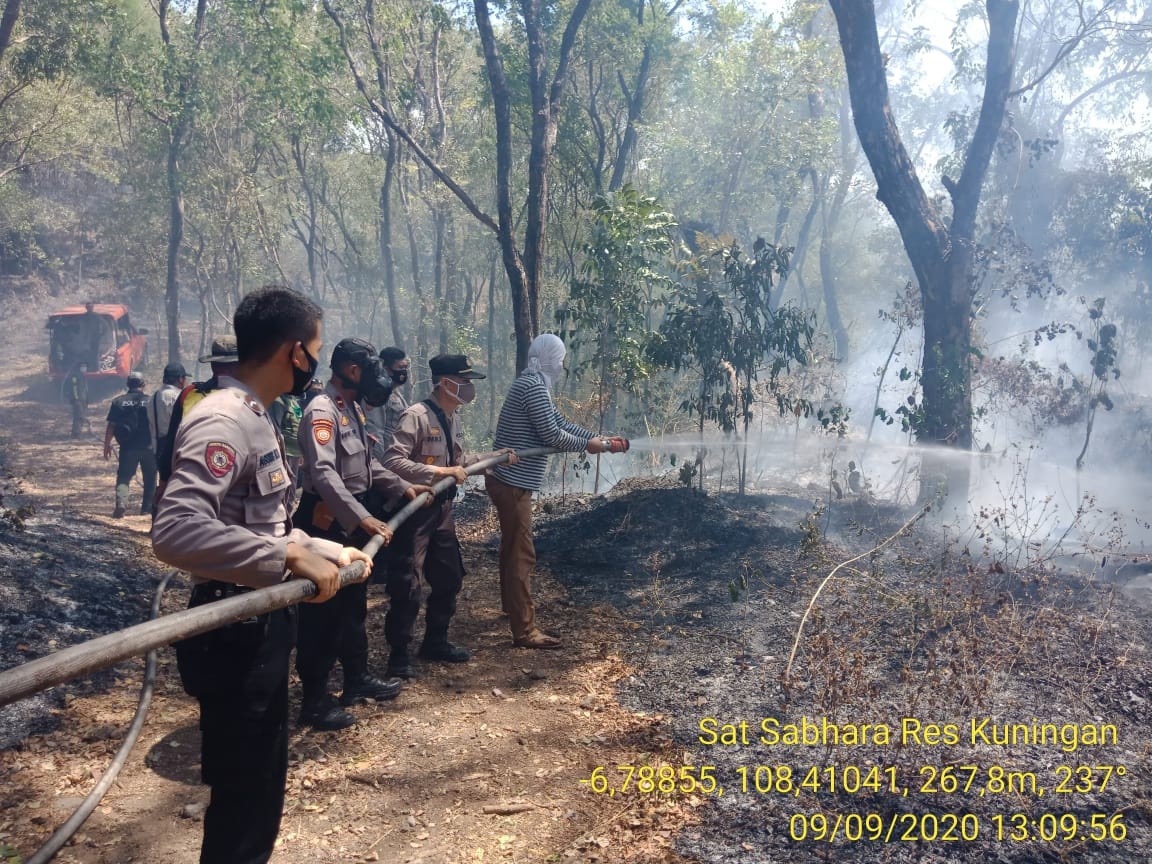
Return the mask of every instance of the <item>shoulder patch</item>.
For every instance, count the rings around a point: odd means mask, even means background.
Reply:
[[[330,443],[333,435],[334,425],[331,420],[324,418],[317,418],[313,420],[313,434],[316,442],[322,446]]]
[[[207,444],[205,452],[205,463],[212,474],[216,477],[221,478],[228,474],[234,466],[236,459],[236,450],[230,445],[223,442],[214,441]]]

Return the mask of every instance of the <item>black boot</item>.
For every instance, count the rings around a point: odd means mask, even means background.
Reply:
[[[345,706],[367,701],[386,701],[396,698],[402,689],[402,682],[398,676],[386,681],[366,673],[354,678],[349,678],[339,699],[340,704]]]
[[[389,678],[405,679],[410,680],[417,677],[415,670],[411,664],[410,656],[407,649],[394,647],[391,652],[385,675]]]
[[[298,725],[307,725],[319,731],[338,731],[349,727],[355,724],[356,718],[350,713],[341,709],[332,695],[325,693],[318,697],[306,697],[302,704]]]
[[[470,658],[470,653],[462,647],[454,645],[448,641],[446,637],[430,638],[426,636],[419,650],[419,657],[423,659],[448,663],[466,663]]]

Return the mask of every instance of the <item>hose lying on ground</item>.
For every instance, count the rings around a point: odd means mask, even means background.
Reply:
[[[120,747],[100,779],[67,821],[58,828],[38,851],[29,858],[26,864],[47,864],[91,815],[122,769],[142,730],[150,705],[154,688],[157,665],[157,650],[153,649],[147,653],[145,672],[137,709]],[[161,599],[169,581],[180,571],[171,571],[163,577],[156,590],[151,609],[151,619],[159,617]]]
[[[273,586],[256,590],[156,619],[72,646],[0,673],[0,707],[19,700],[37,692],[108,667],[127,659],[210,630],[306,600],[316,593],[316,585],[305,579],[292,579]],[[428,493],[424,493],[406,505],[386,523],[393,532],[428,500]],[[364,564],[355,562],[340,571],[341,587],[360,580]],[[466,469],[468,474],[478,474],[509,459],[505,453],[478,462]],[[518,451],[518,456],[548,455],[559,451],[555,448],[541,447]],[[366,544],[363,551],[371,557],[383,546],[383,537],[376,536]],[[431,487],[438,493],[455,485],[454,478],[448,477]]]

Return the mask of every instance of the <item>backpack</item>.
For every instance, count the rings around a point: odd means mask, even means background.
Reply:
[[[150,439],[150,430],[148,424],[146,403],[143,393],[125,395],[116,404],[117,410],[115,415],[116,425],[113,434],[118,444],[122,447],[141,447]]]

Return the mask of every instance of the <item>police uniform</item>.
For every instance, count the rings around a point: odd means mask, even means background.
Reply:
[[[362,546],[369,538],[359,526],[370,514],[365,504],[370,487],[393,505],[401,501],[409,484],[381,466],[371,453],[363,409],[357,402],[346,400],[332,381],[322,393],[308,402],[300,422],[301,479],[303,492],[293,525],[315,536],[340,540],[343,545]],[[344,704],[350,704],[358,690],[379,692],[363,698],[392,698],[400,687],[396,686],[381,691],[382,683],[368,674],[368,642],[365,625],[367,612],[367,582],[347,586],[331,602],[302,608],[297,667],[303,690],[302,720],[320,717],[320,703],[327,698],[327,678],[338,657],[344,673]],[[341,728],[334,719],[332,728]]]
[[[113,427],[113,433],[119,446],[116,480],[116,503],[114,515],[122,515],[127,508],[131,480],[139,467],[143,486],[140,509],[141,514],[149,514],[155,493],[157,474],[155,454],[153,450],[147,412],[148,398],[140,387],[135,387],[127,392],[119,395],[112,400],[106,420]]]
[[[374,454],[382,463],[385,458],[401,415],[409,406],[400,390],[396,387],[384,405],[375,407],[366,407],[367,428],[372,444]]]
[[[151,537],[157,558],[193,574],[192,607],[256,588],[273,585],[285,579],[288,544],[295,541],[332,562],[337,561],[342,545],[290,530],[288,507],[294,481],[283,461],[279,434],[256,396],[241,381],[221,376],[220,389],[208,395],[180,426],[176,437],[173,471],[158,504]],[[296,610],[289,607],[217,629],[177,644],[177,656],[184,688],[201,702],[202,780],[213,788],[205,817],[201,864],[262,864],[270,859],[280,822],[287,770],[288,663],[295,636]]]
[[[430,506],[418,510],[399,528],[390,548],[395,561],[387,574],[386,586],[391,602],[385,621],[385,636],[392,650],[389,672],[400,675],[407,665],[408,648],[412,640],[420,605],[420,573],[424,574],[431,590],[427,602],[425,635],[420,654],[433,659],[467,660],[467,653],[448,644],[447,633],[465,573],[453,516],[454,490],[440,497]],[[482,457],[464,455],[462,428],[458,418],[448,418],[431,399],[409,406],[401,415],[385,460],[385,467],[411,483],[431,485],[439,479],[432,467],[469,466]]]

